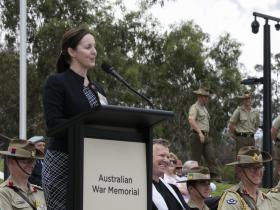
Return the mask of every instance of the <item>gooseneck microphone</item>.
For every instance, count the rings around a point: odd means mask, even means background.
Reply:
[[[124,78],[121,76],[119,74],[113,66],[107,63],[103,62],[101,66],[101,67],[106,73],[110,74],[116,78],[120,81],[130,90],[134,93],[139,96],[143,99],[148,102],[149,105],[153,108],[154,108],[154,106],[150,100],[146,97],[135,90],[130,86],[128,82],[126,82]]]

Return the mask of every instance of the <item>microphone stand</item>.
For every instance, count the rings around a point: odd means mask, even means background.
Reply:
[[[138,92],[129,85],[121,76],[116,73],[118,72],[114,72],[117,74],[112,74],[118,79],[129,89],[137,95],[144,99],[151,107],[153,110],[154,108],[154,106],[150,100],[146,97]]]

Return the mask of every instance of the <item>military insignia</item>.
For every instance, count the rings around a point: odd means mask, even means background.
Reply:
[[[11,154],[15,154],[16,152],[16,148],[11,148]]]
[[[255,152],[252,158],[254,161],[258,161],[260,157],[261,156],[258,156]]]
[[[11,180],[9,180],[7,186],[9,187],[13,187],[13,181]]]
[[[232,199],[228,199],[227,202],[227,203],[233,205],[231,204],[236,204],[237,202],[237,200],[230,198]]]
[[[35,207],[37,208],[41,206],[41,202],[39,200],[35,200]]]
[[[280,190],[277,188],[273,188],[269,191],[275,193],[276,193],[280,192]]]
[[[32,188],[32,192],[37,192],[37,190],[34,186]]]
[[[31,157],[34,157],[36,153],[35,151],[31,151]]]

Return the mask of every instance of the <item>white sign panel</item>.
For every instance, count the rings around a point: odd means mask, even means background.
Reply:
[[[145,143],[119,141],[113,140],[96,139],[84,138],[84,172],[83,195],[83,210],[110,210],[108,209],[121,210],[129,209],[138,210],[143,210],[147,208],[147,183],[146,150]]]

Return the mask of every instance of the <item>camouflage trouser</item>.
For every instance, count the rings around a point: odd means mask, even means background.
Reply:
[[[214,152],[213,147],[211,140],[212,139],[207,136],[205,136],[205,142],[202,144],[200,141],[199,135],[197,133],[193,132],[192,132],[190,137],[190,159],[196,161],[200,164],[198,165],[202,165],[201,161],[202,155],[204,158],[205,162],[208,167],[210,171],[210,173],[217,175],[219,174],[216,161],[215,160]]]
[[[234,137],[236,144],[236,153],[234,154],[237,154],[240,148],[244,146],[255,146],[255,142],[254,137],[250,137],[238,136],[234,136]]]

